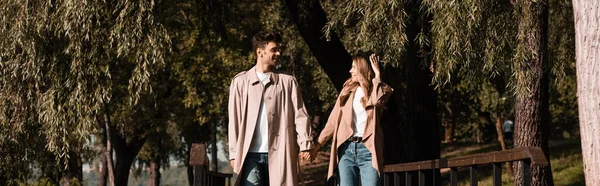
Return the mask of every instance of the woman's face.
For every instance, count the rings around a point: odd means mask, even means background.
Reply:
[[[359,80],[358,75],[359,77],[358,69],[356,63],[356,61],[353,61],[352,64],[352,66],[349,72],[350,72],[351,76],[351,80],[354,82],[358,82]]]

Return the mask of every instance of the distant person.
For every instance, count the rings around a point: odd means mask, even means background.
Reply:
[[[333,138],[331,148],[329,168],[327,179],[330,179],[336,169],[338,172],[338,183],[342,186],[354,186],[359,185],[368,186],[381,185],[381,177],[383,174],[383,130],[380,124],[382,111],[387,100],[394,90],[391,87],[381,81],[380,77],[379,62],[379,57],[362,52],[360,52],[352,58],[352,67],[350,71],[351,77],[345,82],[342,90],[327,121],[325,128],[320,133],[316,147],[311,151],[309,159],[314,159],[317,155],[317,149],[328,141]]]
[[[278,33],[267,31],[261,31],[252,38],[253,49],[257,57],[255,67],[240,73],[233,78],[230,88],[228,110],[229,119],[228,130],[230,163],[235,173],[239,175],[236,181],[236,185],[249,186],[266,186],[270,185],[277,186],[293,186],[298,185],[298,157],[301,150],[305,157],[313,147],[313,141],[308,116],[297,81],[293,76],[280,73],[275,69],[280,57],[279,45],[281,38]]]
[[[513,120],[512,122],[509,118],[508,120],[505,120],[502,127],[503,129],[503,133],[506,141],[513,141],[513,131],[514,127]]]

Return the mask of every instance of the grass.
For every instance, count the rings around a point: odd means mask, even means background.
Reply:
[[[552,170],[554,185],[575,186],[585,186],[585,180],[583,170],[583,161],[581,151],[580,140],[569,140],[567,141],[555,142],[550,144],[550,163]],[[492,177],[492,169],[491,164],[487,166],[483,166],[478,169],[478,184],[483,186],[492,185],[493,178]],[[487,145],[468,151],[460,151],[460,153],[455,153],[444,157],[447,158],[471,154],[488,152],[498,150],[500,145]],[[462,171],[459,171],[458,177],[459,181],[459,185],[469,185],[469,172],[467,168]],[[502,185],[513,185],[513,178],[508,175],[506,165],[503,166]],[[442,174],[443,180],[449,180],[449,174]],[[443,185],[449,185],[448,181]]]

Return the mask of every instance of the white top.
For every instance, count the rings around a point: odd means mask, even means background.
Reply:
[[[261,105],[258,113],[258,117],[251,144],[249,148],[249,152],[268,153],[268,126],[267,113],[265,110],[264,98],[261,98]],[[256,71],[256,75],[263,85],[264,86],[269,82],[270,72],[266,73],[263,73]],[[260,96],[263,97],[263,95]]]
[[[353,124],[354,135],[352,136],[361,137],[362,137],[364,133],[364,130],[366,125],[367,117],[367,113],[361,102],[361,100],[365,95],[365,94],[363,90],[360,86],[356,89],[355,94],[353,100],[353,120],[354,126]]]

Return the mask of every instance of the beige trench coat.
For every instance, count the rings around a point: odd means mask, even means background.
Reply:
[[[264,112],[267,112],[268,126],[268,152],[269,182],[271,186],[292,186],[298,184],[298,156],[300,151],[310,150],[314,146],[311,135],[311,127],[308,122],[308,115],[296,79],[292,76],[275,72],[271,73],[269,81],[265,86],[259,81],[254,68],[245,72],[241,72],[233,78],[230,88],[228,111],[229,115],[229,149],[230,159],[235,159],[234,172],[239,174],[250,146],[256,125],[261,101],[261,94],[264,100],[265,108]],[[236,183],[241,183],[239,175]]]
[[[393,89],[386,84],[381,82],[379,78],[375,78],[372,80],[373,86],[371,94],[366,104],[367,120],[363,136],[363,142],[366,147],[372,154],[372,165],[381,175],[383,168],[383,131],[380,125],[381,111],[390,95],[393,93]],[[355,91],[353,90],[343,106],[340,103],[340,98],[339,96],[324,128],[320,134],[318,140],[319,144],[324,144],[336,134],[338,135],[333,140],[331,147],[329,169],[327,179],[331,178],[338,163],[337,150],[339,146],[353,136],[354,132],[352,127],[353,123],[353,105],[352,103]]]

